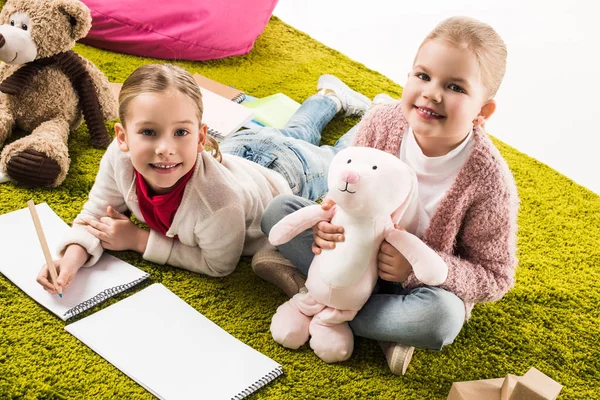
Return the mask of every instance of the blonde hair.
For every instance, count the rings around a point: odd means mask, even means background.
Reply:
[[[504,76],[506,69],[507,48],[503,40],[491,26],[487,24],[470,17],[452,17],[443,21],[436,26],[423,41],[419,49],[427,42],[437,39],[443,40],[459,46],[465,46],[472,51],[478,61],[482,76],[482,81],[484,85],[488,90],[489,99],[493,98],[497,92]]]
[[[202,94],[198,85],[192,76],[184,69],[171,64],[148,64],[138,68],[125,80],[119,94],[119,117],[124,127],[125,125],[126,117],[129,110],[129,104],[134,98],[143,93],[161,93],[170,89],[174,89],[187,96],[197,105],[197,115],[198,121],[202,122],[203,110]],[[206,147],[212,150],[212,156],[222,162],[222,156],[220,152],[218,143],[214,138],[207,135],[206,139],[207,143]]]

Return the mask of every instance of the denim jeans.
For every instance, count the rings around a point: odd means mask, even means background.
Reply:
[[[328,96],[318,95],[313,95],[303,103],[283,129],[271,128],[248,129],[240,131],[228,137],[219,144],[221,152],[239,156],[276,171],[285,177],[294,194],[312,200],[317,200],[323,197],[327,192],[327,178],[329,166],[334,155],[349,144],[356,130],[354,127],[332,146],[319,146],[321,139],[321,132],[336,114],[335,104]]]
[[[463,301],[451,292],[437,287],[421,287],[408,290],[397,284],[384,281],[380,279],[371,297],[349,324],[356,335],[376,340],[396,342],[417,347],[440,350],[445,345],[452,343],[462,328],[465,317],[465,310]],[[262,231],[268,235],[272,227],[285,216],[301,208],[316,203],[297,196],[279,195],[266,208],[261,224]],[[313,238],[312,230],[308,229],[289,242],[278,247],[279,251],[306,275],[314,256],[311,249]]]

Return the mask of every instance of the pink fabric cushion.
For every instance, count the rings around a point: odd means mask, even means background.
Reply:
[[[90,32],[81,42],[97,47],[119,52],[143,56],[167,59],[204,60],[215,59],[248,53],[268,22],[277,0],[205,0],[199,1],[179,0],[81,0],[90,8],[93,20]]]

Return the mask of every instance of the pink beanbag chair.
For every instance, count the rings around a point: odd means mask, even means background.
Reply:
[[[200,1],[178,0],[81,0],[90,8],[93,20],[90,32],[81,42],[96,47],[123,53],[155,58],[200,61],[244,54],[248,53],[268,22],[277,0],[204,0]]]

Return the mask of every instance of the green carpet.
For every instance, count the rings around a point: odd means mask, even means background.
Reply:
[[[600,399],[599,345],[600,329],[600,197],[537,161],[496,140],[515,175],[521,199],[519,218],[519,264],[516,287],[497,303],[476,307],[470,320],[454,343],[440,352],[417,349],[406,376],[398,377],[389,373],[383,355],[375,342],[358,338],[353,358],[344,363],[328,365],[320,361],[307,346],[298,351],[285,350],[272,340],[269,331],[270,319],[275,310],[286,298],[251,273],[248,259],[243,259],[235,273],[223,279],[209,278],[174,268],[153,265],[134,253],[120,253],[116,255],[152,274],[150,282],[160,282],[192,306],[235,336],[283,365],[286,374],[257,393],[254,398],[285,399],[347,399],[362,398],[445,399],[453,381],[501,377],[509,373],[522,375],[533,365],[565,386],[560,399]],[[65,331],[63,322],[33,301],[5,278],[0,275],[0,399],[151,399],[152,395]],[[197,72],[259,97],[282,91],[299,102],[314,93],[318,75],[333,73],[371,98],[382,91],[398,97],[401,93],[400,86],[273,18],[250,55],[205,63],[177,62],[192,73]],[[81,127],[70,139],[72,163],[69,175],[61,188],[50,190],[30,190],[10,184],[0,185],[0,214],[25,207],[27,200],[46,202],[66,221],[73,221],[93,183],[102,151],[89,148],[86,127]],[[76,51],[93,61],[113,81],[122,82],[135,68],[153,60],[117,54],[77,44]],[[335,120],[327,129],[323,139],[330,143],[353,124],[355,120]],[[92,312],[113,303],[115,299],[95,308]]]

